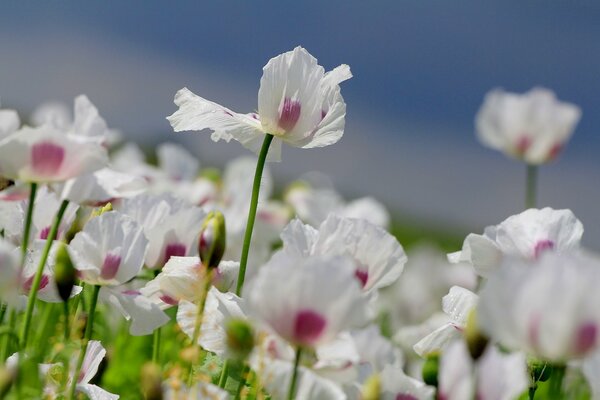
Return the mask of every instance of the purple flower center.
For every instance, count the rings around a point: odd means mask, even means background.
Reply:
[[[550,250],[554,249],[555,243],[551,240],[541,240],[536,243],[536,244],[534,248],[534,256],[536,259],[539,258],[542,253],[548,250]]]
[[[39,238],[43,240],[46,240],[48,236],[50,231],[50,227],[48,226],[41,230],[39,234]]]
[[[31,152],[31,156],[33,171],[38,174],[44,176],[50,176],[56,174],[60,169],[63,163],[65,156],[65,149],[53,143],[47,141],[45,142],[41,142],[33,145]]]
[[[186,251],[187,249],[185,245],[181,243],[171,243],[166,246],[165,250],[165,254],[163,262],[163,265],[167,263],[171,257],[176,256],[182,257],[186,255]]]
[[[278,125],[286,131],[293,129],[299,119],[301,111],[301,105],[299,101],[296,101],[289,98],[285,98],[283,104],[280,114]]]
[[[576,334],[575,352],[582,355],[586,353],[590,350],[596,345],[597,339],[598,330],[596,325],[592,322],[588,322],[580,326]]]
[[[178,304],[178,300],[166,294],[162,294],[164,295],[160,296],[160,300],[169,305],[170,305],[174,306]]]
[[[361,285],[361,287],[365,287],[367,283],[369,275],[367,270],[365,269],[356,269],[355,272],[355,277],[360,281]]]
[[[34,277],[33,275],[23,282],[23,290],[28,293],[31,289],[33,285],[33,281]],[[47,286],[49,282],[49,278],[47,275],[43,274],[41,278],[38,290],[42,290],[43,289]]]
[[[532,143],[532,141],[529,137],[525,136],[521,136],[518,140],[516,144],[516,150],[519,155],[524,155],[524,153],[528,150]]]
[[[326,320],[322,315],[314,311],[306,309],[307,310],[302,310],[297,313],[294,324],[294,340],[300,344],[311,345],[316,341],[323,332],[326,325]]]
[[[107,254],[104,260],[103,265],[101,271],[101,278],[109,280],[109,279],[113,279],[116,275],[118,271],[121,262],[121,258],[119,255]]]

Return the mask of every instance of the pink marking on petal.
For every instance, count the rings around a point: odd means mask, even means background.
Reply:
[[[539,344],[539,338],[541,318],[539,315],[534,315],[531,319],[528,328],[528,337],[529,341],[533,348],[537,348]]]
[[[104,260],[103,265],[101,269],[101,278],[109,280],[109,279],[113,279],[116,275],[120,266],[121,262],[121,258],[119,255],[107,254]]]
[[[317,341],[324,330],[326,325],[326,320],[322,315],[314,311],[306,309],[307,310],[302,310],[297,313],[294,324],[294,331],[293,335],[296,342],[306,345],[310,345]]]
[[[516,144],[516,150],[519,155],[522,155],[528,150],[532,143],[532,141],[528,136],[522,135],[518,140]]]
[[[34,277],[33,275],[23,282],[22,286],[24,291],[28,293],[29,293],[33,285],[33,281]],[[45,288],[49,283],[49,277],[45,274],[43,274],[41,278],[38,290],[41,290]]]
[[[46,227],[45,227],[40,231],[39,236],[40,239],[45,240],[47,239],[50,231],[50,227],[48,226]]]
[[[575,354],[582,355],[586,353],[596,346],[598,333],[598,327],[593,322],[588,322],[580,326],[576,334],[575,350]]]
[[[400,393],[399,395],[398,393],[395,399],[396,400],[416,400],[418,399],[414,396],[413,395]]]
[[[363,269],[356,269],[355,272],[355,277],[360,281],[361,285],[361,287],[365,287],[367,283],[369,275],[367,270]]]
[[[166,246],[165,251],[165,255],[163,260],[163,264],[166,264],[172,256],[177,256],[182,257],[186,255],[187,248],[184,244],[175,242],[177,243],[171,243]]]
[[[280,127],[286,131],[293,129],[299,119],[301,112],[301,105],[299,101],[296,101],[289,98],[285,98],[281,109],[278,123],[279,127]]]
[[[564,144],[562,143],[555,143],[550,150],[548,156],[548,161],[556,159],[558,156],[562,151],[564,147]]]
[[[327,113],[327,111],[323,110],[321,110],[321,121],[326,117]]]
[[[550,250],[553,250],[555,245],[553,241],[551,240],[539,240],[536,244],[534,248],[534,258],[539,258],[543,252]]]
[[[174,306],[178,304],[178,300],[166,294],[162,294],[164,295],[160,296],[160,300],[169,305]]]
[[[130,296],[138,296],[142,294],[139,290],[129,289],[131,290],[126,290],[121,292],[122,294]]]
[[[60,169],[63,163],[65,156],[65,148],[48,141],[42,142],[33,145],[31,152],[31,158],[33,171],[38,174],[44,176],[50,176],[56,174]]]

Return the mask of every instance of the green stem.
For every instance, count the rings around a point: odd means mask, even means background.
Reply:
[[[27,254],[28,247],[34,208],[36,192],[37,192],[37,183],[30,183],[30,193],[27,212],[25,221],[24,226],[21,249],[21,267],[23,267],[25,263],[25,259]]]
[[[51,317],[52,319],[53,307],[53,303],[44,303],[43,306],[42,316],[40,320],[36,322],[36,328],[37,334],[34,340],[34,344],[42,342],[44,337],[46,336],[46,331],[48,327]]]
[[[27,345],[28,335],[36,299],[44,268],[50,252],[53,242],[57,235],[60,224],[69,202],[64,200],[59,209],[47,238],[46,243],[37,268],[28,297],[27,308],[20,336],[21,348],[25,348]]]
[[[238,387],[236,391],[235,400],[239,400],[243,389],[246,384],[247,379],[250,372],[250,368],[248,365],[244,365],[240,381],[238,385]]]
[[[2,303],[0,307],[0,325],[3,322],[5,314],[6,314],[7,309],[7,305],[4,303]]]
[[[218,386],[221,388],[225,388],[226,382],[227,382],[229,366],[229,361],[227,360],[226,359],[223,365],[219,379]]]
[[[562,392],[563,381],[566,371],[566,366],[562,365],[554,365],[552,371],[552,375],[550,379],[549,386],[548,394],[550,399],[557,400],[562,399],[562,395],[563,391]]]
[[[535,208],[537,203],[537,177],[538,167],[534,165],[529,165],[528,163],[527,167],[526,182],[526,198],[525,203],[526,209]]]
[[[156,329],[155,330],[153,334],[153,346],[152,361],[153,363],[158,365],[159,358],[160,352],[161,329],[161,328],[160,327]]]
[[[93,286],[93,290],[86,328],[82,344],[81,352],[79,354],[75,370],[71,380],[71,384],[69,392],[69,399],[72,400],[75,398],[75,392],[78,379],[77,379],[80,375],[81,370],[89,342],[91,338],[93,330],[94,318],[95,311],[97,303],[99,293],[101,286],[97,285]]]
[[[529,400],[533,400],[535,396],[535,394],[537,390],[537,383],[533,383],[529,388],[528,393],[528,398]]]
[[[9,338],[3,338],[2,347],[0,351],[0,362],[4,362],[8,356],[11,349],[11,343]],[[17,314],[15,309],[11,308],[9,313],[8,326],[9,330],[13,330],[16,324],[16,320]]]
[[[297,385],[298,375],[298,369],[302,351],[302,347],[298,346],[296,352],[294,367],[290,385],[287,397],[288,400],[294,400]]]
[[[254,224],[257,210],[260,187],[263,171],[269,147],[273,139],[273,135],[266,134],[259,155],[255,171],[251,201],[244,238],[243,247],[240,261],[240,265],[236,290],[236,295],[240,296],[243,287],[250,246]]]
[[[68,301],[64,301],[63,303],[64,321],[64,339],[66,343],[70,338],[69,311],[69,306]]]

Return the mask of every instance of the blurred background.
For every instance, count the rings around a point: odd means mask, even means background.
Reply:
[[[146,148],[165,141],[181,141],[198,155],[203,166],[222,166],[231,158],[248,152],[237,143],[212,143],[208,133],[173,133],[165,118],[176,110],[172,100],[176,91],[185,86],[202,96],[240,112],[252,112],[257,106],[257,94],[262,68],[270,58],[302,44],[329,70],[342,63],[350,64],[355,77],[343,85],[342,92],[348,105],[345,135],[337,145],[310,151],[284,147],[283,162],[269,167],[282,185],[313,169],[329,175],[337,188],[349,198],[370,195],[382,201],[394,213],[396,229],[411,231],[411,236],[439,235],[458,245],[467,233],[497,223],[523,209],[525,166],[477,144],[472,122],[486,92],[497,86],[520,93],[538,85],[553,89],[560,99],[578,104],[584,113],[573,139],[557,162],[540,170],[539,205],[572,209],[585,225],[584,243],[600,250],[600,134],[600,46],[600,3],[596,1],[398,1],[308,1],[296,2],[238,1],[220,2],[183,1],[65,2],[3,2],[0,14],[0,99],[3,107],[17,108],[24,117],[43,101],[58,100],[71,104],[76,95],[86,93],[109,124]]]

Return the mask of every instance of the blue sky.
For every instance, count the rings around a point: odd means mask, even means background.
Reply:
[[[345,62],[350,65],[355,77],[342,87],[348,108],[347,133],[340,144],[327,149],[303,152],[286,148],[283,164],[271,166],[277,176],[286,180],[314,168],[330,174],[336,185],[355,195],[373,193],[393,208],[436,222],[454,224],[474,229],[497,222],[522,208],[523,167],[477,145],[473,130],[473,118],[487,90],[499,86],[512,91],[525,91],[538,84],[554,89],[560,98],[580,105],[584,116],[561,161],[541,171],[541,204],[573,208],[588,230],[588,243],[595,247],[600,235],[600,217],[596,211],[600,191],[593,182],[600,182],[599,134],[600,72],[600,5],[593,1],[389,1],[374,2],[352,1],[255,2],[141,1],[113,2],[11,2],[3,4],[0,19],[0,96],[3,104],[29,111],[42,101],[53,99],[68,101],[81,92],[89,95],[112,126],[119,127],[139,141],[153,142],[180,139],[196,149],[205,164],[218,164],[245,151],[236,145],[211,144],[206,135],[174,135],[163,117],[173,112],[172,97],[184,85],[203,96],[243,112],[254,109],[262,66],[272,57],[301,43],[328,69]]]

